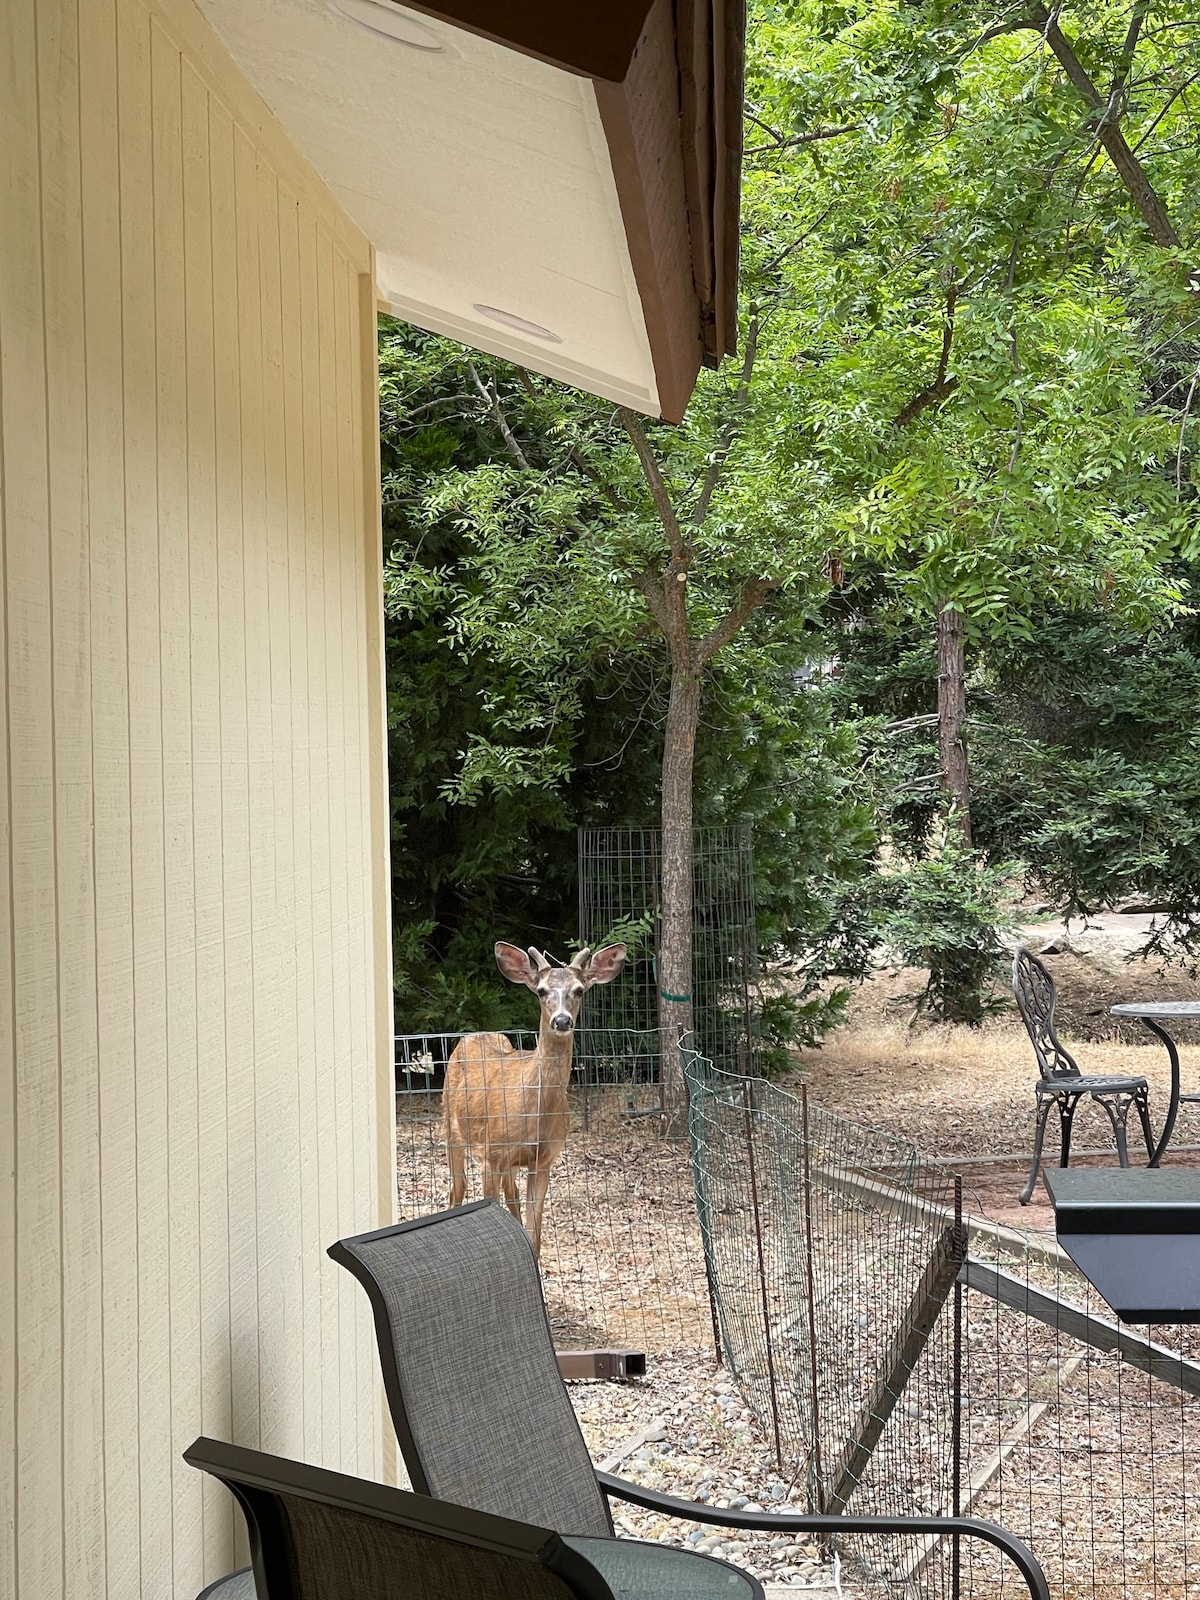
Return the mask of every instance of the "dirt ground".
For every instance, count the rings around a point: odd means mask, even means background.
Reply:
[[[552,1181],[541,1264],[555,1337],[561,1347],[631,1345],[647,1352],[647,1377],[629,1383],[572,1383],[572,1397],[593,1456],[628,1477],[697,1501],[784,1510],[804,1504],[803,1485],[776,1459],[769,1429],[715,1358],[687,1144],[663,1142],[623,1088],[573,1092],[573,1134]],[[1181,1464],[1198,1456],[1196,1402],[1145,1381],[1105,1355],[1084,1355],[1005,1311],[974,1308],[968,1319],[968,1468],[999,1444],[1006,1464],[972,1509],[1027,1528],[1054,1567],[1055,1593],[1078,1600],[1135,1595],[1164,1600],[1200,1590],[1188,1548],[1183,1588],[1153,1550],[1155,1527],[1182,1549],[1176,1523],[1186,1513]],[[883,973],[854,996],[849,1021],[821,1049],[799,1053],[788,1088],[806,1084],[812,1104],[914,1142],[925,1157],[964,1174],[969,1209],[1023,1229],[1053,1231],[1053,1217],[1042,1188],[1029,1208],[1019,1207],[1033,1134],[1035,1072],[1030,1044],[1012,1007],[980,1029],[910,1026],[900,998],[920,986],[919,972]],[[1136,1025],[1117,1025],[1108,1008],[1121,1000],[1195,998],[1199,990],[1184,978],[1126,958],[1133,930],[1123,926],[1072,940],[1045,958],[1058,986],[1060,1032],[1085,1072],[1137,1072],[1149,1079],[1152,1122],[1159,1126],[1169,1091],[1163,1048]],[[859,1592],[816,1546],[778,1534],[723,1539],[701,1524],[662,1523],[654,1514],[627,1508],[618,1513],[618,1531],[722,1554],[789,1591]],[[437,1096],[398,1098],[397,1194],[402,1217],[424,1213],[445,1204],[445,1164]],[[1115,1163],[1110,1126],[1096,1107],[1084,1105],[1077,1116],[1072,1162]],[[1200,1164],[1200,1107],[1183,1107],[1168,1162]],[[1200,1040],[1180,1031],[1183,1087],[1200,1092]],[[1007,1444],[1013,1425],[1040,1415],[1044,1387],[1051,1407],[1022,1440]],[[983,1567],[966,1588],[976,1595],[994,1591]],[[1046,1156],[1057,1161],[1057,1129],[1050,1128]],[[903,1426],[926,1426],[914,1403]],[[1080,1451],[1078,1477],[1060,1471]]]
[[[1050,1230],[1054,1216],[1041,1184],[1027,1209],[1019,1206],[1033,1140],[1035,1068],[1031,1045],[1011,1004],[979,1029],[909,1022],[912,1009],[903,999],[921,988],[921,972],[880,973],[854,995],[846,1026],[837,1030],[820,1049],[797,1052],[797,1069],[784,1087],[806,1083],[815,1102],[852,1121],[878,1126],[913,1141],[926,1157],[946,1162],[962,1173],[973,1194],[967,1203],[999,1221]],[[1050,952],[1043,957],[1059,993],[1056,1022],[1060,1036],[1085,1073],[1135,1073],[1149,1080],[1152,1126],[1158,1132],[1169,1095],[1169,1067],[1164,1048],[1139,1024],[1112,1018],[1109,1007],[1126,1001],[1200,999],[1200,986],[1176,970],[1163,973],[1152,962],[1126,960],[1127,933],[1094,939],[1084,952]],[[1110,1125],[1100,1108],[1086,1101],[1075,1116],[1072,1164],[1116,1164]],[[1200,1104],[1180,1109],[1167,1160],[1169,1164],[1200,1164],[1200,1124]],[[1183,1092],[1200,1092],[1200,1033],[1193,1024],[1171,1029],[1179,1040]],[[1058,1160],[1058,1134],[1053,1113],[1047,1129],[1045,1155],[1052,1164]],[[1140,1147],[1134,1118],[1129,1142],[1135,1161]]]

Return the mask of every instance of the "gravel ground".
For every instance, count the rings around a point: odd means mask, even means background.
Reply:
[[[716,1506],[769,1511],[804,1511],[803,1497],[777,1470],[770,1447],[727,1373],[715,1366],[711,1351],[683,1351],[650,1360],[646,1379],[621,1383],[574,1383],[568,1386],[593,1458],[607,1470],[663,1492]],[[817,1545],[792,1535],[747,1534],[662,1518],[652,1512],[613,1502],[614,1518],[620,1534],[699,1550],[725,1558],[772,1584],[831,1588],[833,1566],[823,1563]]]

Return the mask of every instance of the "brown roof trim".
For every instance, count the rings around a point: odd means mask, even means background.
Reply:
[[[679,125],[678,97],[663,93],[664,83],[675,83],[677,70],[672,0],[656,0],[623,83],[595,82],[595,93],[607,142],[653,361],[661,412],[668,421],[680,421],[692,394],[704,351],[693,261],[693,235]]]
[[[441,0],[441,4],[427,4],[420,0],[404,0],[413,9],[581,75],[618,82],[624,79],[654,0],[503,0]]]
[[[681,137],[693,247],[695,285],[701,313],[705,364],[714,366],[736,349],[736,316],[743,113],[744,55],[746,19],[745,0],[679,0],[677,39],[680,91]]]
[[[714,367],[736,348],[745,0],[655,0],[623,83],[594,85],[612,162],[634,272],[642,304],[664,419],[681,421],[702,364]]]
[[[413,9],[593,80],[607,141],[654,364],[662,416],[680,421],[702,364],[715,366],[736,348],[738,257],[746,0],[485,0],[443,0],[437,5],[408,0]]]

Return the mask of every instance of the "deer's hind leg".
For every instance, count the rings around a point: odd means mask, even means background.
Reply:
[[[445,1137],[447,1158],[451,1181],[449,1203],[450,1207],[457,1207],[463,1203],[466,1191],[466,1145],[457,1139],[451,1127],[447,1124]]]
[[[483,1164],[483,1190],[485,1198],[499,1200],[503,1192],[504,1203],[516,1219],[520,1222],[521,1216],[517,1184],[512,1167],[500,1168],[489,1151]]]

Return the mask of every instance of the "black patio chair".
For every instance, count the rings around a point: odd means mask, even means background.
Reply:
[[[220,1479],[236,1497],[246,1518],[253,1565],[208,1587],[199,1600],[227,1600],[244,1595],[253,1600],[483,1600],[616,1600],[613,1589],[586,1555],[591,1544],[612,1545],[614,1540],[564,1540],[557,1533],[297,1462],[201,1437],[183,1454],[186,1462]],[[670,1563],[661,1563],[659,1592],[668,1597],[684,1593],[670,1584]]]
[[[1141,1076],[1083,1075],[1073,1057],[1060,1041],[1054,1027],[1056,995],[1054,981],[1043,963],[1024,947],[1018,947],[1013,960],[1013,989],[1018,1009],[1032,1043],[1040,1076],[1036,1086],[1036,1119],[1033,1155],[1027,1183],[1019,1199],[1022,1206],[1029,1203],[1037,1180],[1047,1119],[1052,1105],[1057,1107],[1060,1118],[1060,1167],[1068,1166],[1073,1120],[1081,1096],[1088,1095],[1105,1111],[1112,1126],[1120,1165],[1129,1167],[1126,1125],[1129,1109],[1136,1106],[1149,1158],[1153,1153],[1154,1144],[1149,1117],[1147,1080]]]
[[[418,1493],[608,1543],[613,1555],[602,1563],[593,1544],[588,1551],[618,1594],[670,1593],[628,1577],[622,1589],[609,1573],[608,1560],[621,1560],[636,1573],[640,1544],[615,1538],[607,1499],[612,1496],[671,1517],[730,1528],[815,1535],[894,1534],[978,1537],[996,1546],[1017,1566],[1034,1600],[1049,1596],[1043,1572],[1028,1548],[1006,1530],[980,1519],[927,1516],[871,1516],[749,1512],[687,1502],[595,1470],[559,1370],[535,1258],[526,1232],[507,1210],[486,1200],[337,1242],[328,1254],[360,1280],[371,1302],[389,1407],[411,1483]],[[727,1588],[730,1566],[677,1550],[690,1569],[684,1591],[695,1598],[756,1593],[756,1587]]]

